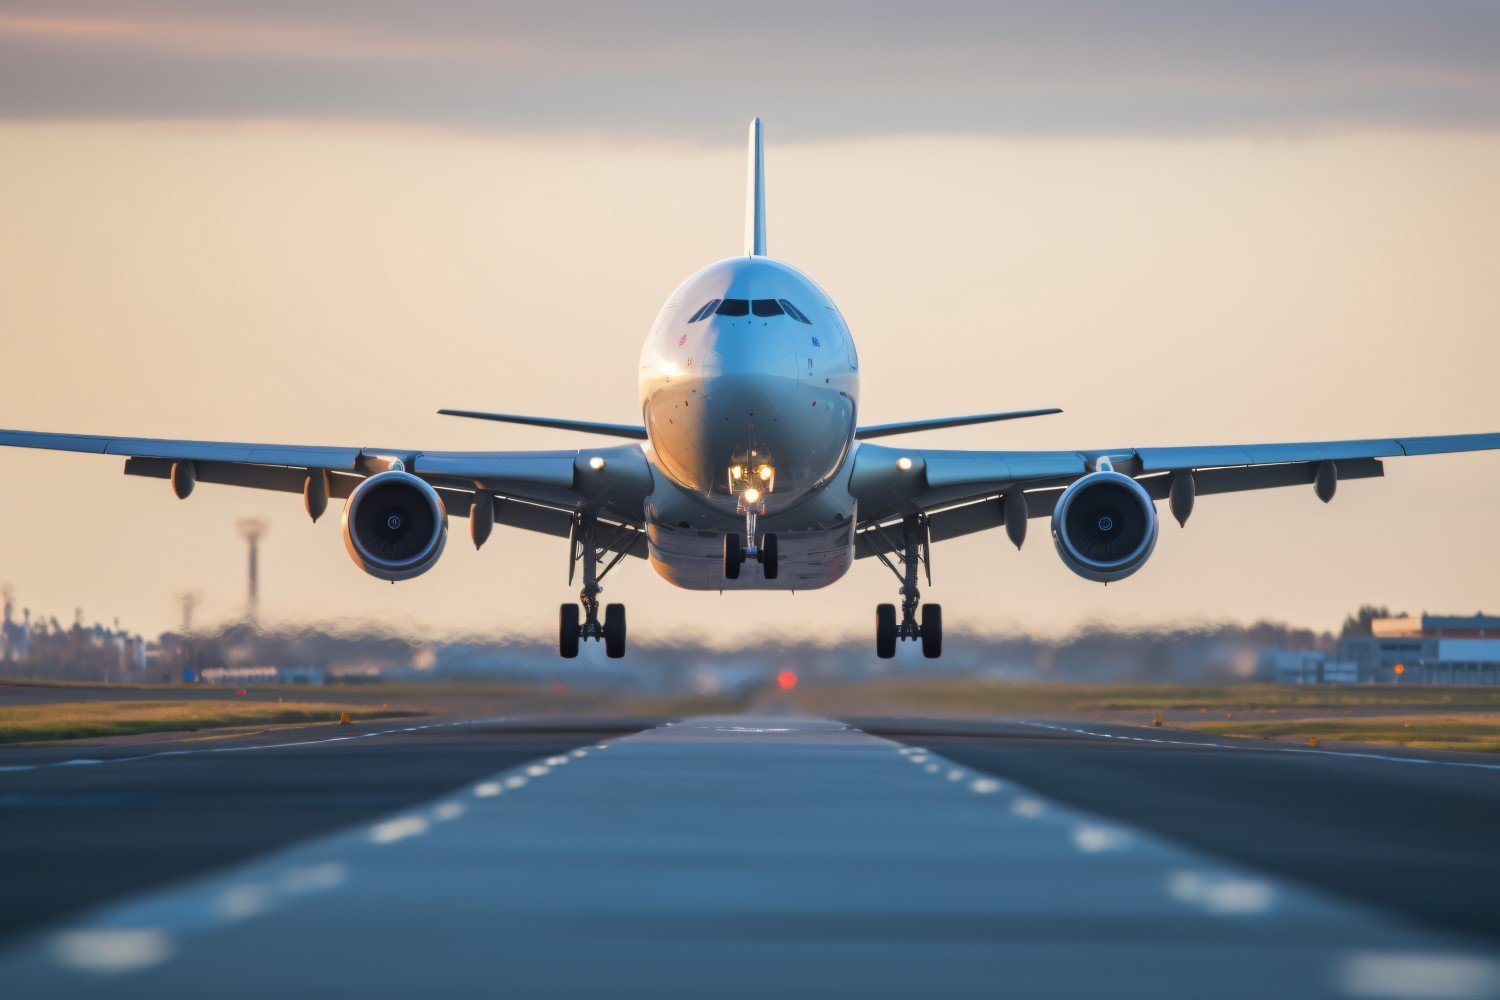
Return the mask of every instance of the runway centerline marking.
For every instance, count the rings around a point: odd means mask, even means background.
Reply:
[[[943,940],[944,956],[976,984],[1024,966],[1037,981],[1073,977],[1077,995],[1097,995],[1095,918],[1128,924],[1141,936],[1129,952],[1153,970],[1179,952],[1184,932],[1225,953],[1256,986],[1255,995],[1285,995],[1309,984],[1338,983],[1343,991],[1313,987],[1318,996],[1414,996],[1377,989],[1389,981],[1435,980],[1441,987],[1422,996],[1455,1000],[1500,977],[1500,963],[1465,946],[1361,907],[1062,804],[1026,786],[993,778],[932,752],[819,719],[788,721],[785,732],[738,733],[719,717],[663,726],[596,746],[611,753],[533,759],[413,808],[295,846],[273,860],[243,864],[108,907],[0,956],[0,977],[38,995],[91,997],[100,976],[128,975],[143,994],[197,996],[248,948],[315,966],[328,927],[353,927],[374,953],[396,955],[415,918],[443,931],[432,938],[462,963],[492,956],[497,939],[519,994],[587,995],[558,985],[579,969],[629,974],[638,955],[681,958],[685,927],[703,927],[699,950],[712,954],[661,996],[723,995],[722,967],[755,968],[756,937],[715,936],[712,918],[816,920],[835,929],[802,957],[804,974],[844,977],[863,969],[857,996],[897,995],[877,988],[932,942],[883,936],[878,946],[837,931],[840,919],[897,918],[904,912],[1035,928],[1036,941],[1005,950],[989,931]],[[339,985],[371,997],[421,993],[408,965],[398,961],[373,973],[341,968]],[[275,967],[240,966],[236,995],[258,996]],[[568,945],[576,961],[560,965],[545,946],[559,926],[583,927]],[[681,858],[683,842],[695,844],[689,879],[658,892]],[[763,996],[787,974],[778,968],[774,980],[732,995]],[[616,931],[623,918],[631,927],[623,966]],[[493,971],[482,961],[458,971],[483,979]],[[1187,995],[1216,995],[1206,979]],[[782,728],[752,716],[750,730]],[[1203,977],[1189,962],[1178,975]]]

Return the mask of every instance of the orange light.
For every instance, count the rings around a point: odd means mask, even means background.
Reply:
[[[784,691],[789,691],[795,688],[798,682],[798,676],[793,670],[783,670],[776,676],[776,682],[779,688]]]
[[[1399,677],[1405,674],[1405,666],[1401,663],[1394,664],[1394,673]]]

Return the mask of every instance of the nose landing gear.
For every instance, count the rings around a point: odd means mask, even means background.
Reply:
[[[924,658],[932,659],[941,656],[943,631],[941,604],[919,605],[918,568],[925,570],[927,584],[931,586],[930,551],[930,535],[926,515],[919,513],[902,518],[900,545],[892,541],[878,525],[870,531],[870,541],[876,555],[901,581],[901,614],[898,622],[895,604],[879,604],[876,610],[876,653],[880,659],[894,658],[897,641],[920,641]],[[899,569],[894,560],[901,560]]]
[[[624,558],[640,535],[624,525],[607,544],[600,546],[598,540],[599,529],[597,517],[585,512],[575,515],[570,542],[569,583],[573,578],[574,570],[581,563],[584,577],[579,604],[561,604],[559,622],[559,653],[564,658],[576,658],[582,640],[603,641],[608,658],[623,658],[626,648],[626,613],[623,603],[605,604],[602,623],[599,613],[600,580]],[[611,556],[601,571],[599,567],[600,556]]]
[[[779,548],[777,536],[771,532],[762,536],[760,546],[755,545],[758,514],[764,509],[760,493],[752,488],[741,493],[739,501],[745,515],[745,531],[743,536],[737,533],[728,533],[724,539],[724,577],[729,580],[739,580],[742,565],[747,558],[753,558],[761,565],[764,580],[776,580],[779,572]]]
[[[743,536],[737,533],[730,533],[724,537],[724,574],[726,579],[733,580],[739,579],[742,567],[747,558],[753,558],[761,565],[764,578],[768,580],[777,580],[779,569],[779,547],[777,535],[771,532],[762,536],[760,545],[748,547],[743,544]]]

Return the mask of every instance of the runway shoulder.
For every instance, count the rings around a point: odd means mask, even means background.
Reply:
[[[74,744],[0,750],[0,853],[9,859],[5,893],[0,893],[0,937],[44,926],[101,903],[203,873],[408,807],[493,772],[654,725],[661,720],[580,718],[500,721],[380,722],[350,726],[315,726],[223,738],[193,736],[103,746]]]
[[[1067,805],[1130,824],[1210,854],[1369,904],[1434,927],[1500,940],[1500,909],[1494,905],[1491,886],[1500,885],[1500,857],[1487,833],[1500,826],[1500,772],[1494,759],[1478,755],[1407,752],[1376,747],[1317,752],[1281,745],[1090,722],[945,720],[913,718],[852,718],[844,720],[869,732],[921,746],[980,771],[1034,788]]]

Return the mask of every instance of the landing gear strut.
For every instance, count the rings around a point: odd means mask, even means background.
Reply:
[[[565,658],[576,658],[582,640],[603,641],[608,658],[623,658],[626,647],[626,617],[624,604],[607,603],[601,623],[599,611],[600,582],[625,556],[640,535],[624,525],[601,546],[599,539],[600,529],[597,517],[590,512],[580,512],[574,516],[570,540],[569,584],[573,581],[575,569],[581,564],[583,572],[583,585],[580,591],[580,604],[561,604],[559,622],[559,654]],[[608,556],[610,560],[599,569],[600,558]]]
[[[918,568],[925,572],[927,585],[931,586],[930,533],[926,514],[918,513],[903,517],[899,544],[888,536],[884,528],[877,526],[870,531],[869,538],[876,555],[901,581],[901,614],[898,622],[895,604],[880,604],[876,610],[876,651],[879,658],[893,658],[898,641],[920,641],[924,657],[931,659],[942,655],[942,613],[940,604],[919,605]]]
[[[759,546],[755,546],[757,515],[757,508],[753,505],[747,505],[745,512],[745,534],[729,533],[724,537],[724,575],[727,580],[739,580],[742,565],[747,558],[753,558],[761,565],[764,580],[776,580],[779,572],[779,548],[777,535],[770,533],[763,535]],[[745,545],[745,539],[751,540],[749,545]]]

